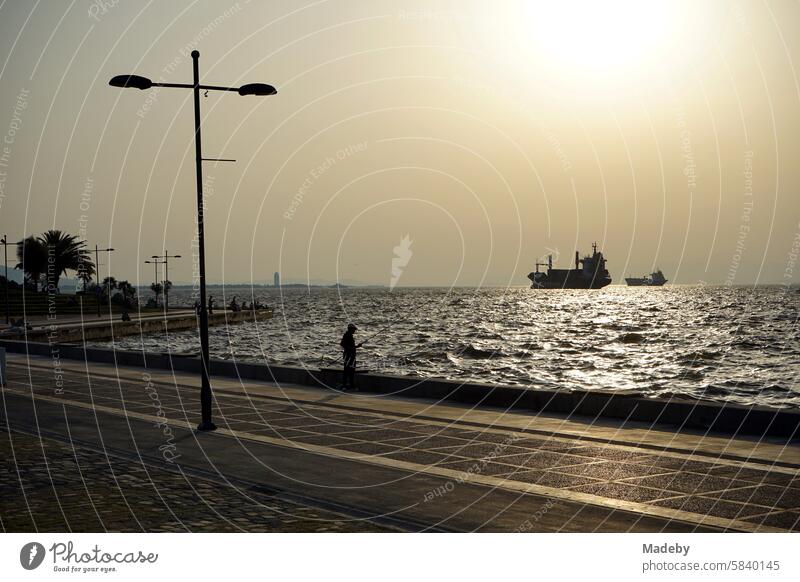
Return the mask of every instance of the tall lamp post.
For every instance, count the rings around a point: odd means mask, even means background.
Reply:
[[[98,289],[100,282],[100,271],[99,252],[112,252],[116,249],[110,248],[102,249],[98,248],[98,244],[95,245],[96,265],[96,273],[98,281]],[[101,315],[100,297],[98,295],[97,302],[97,316],[100,317]],[[110,304],[110,289],[109,291],[109,306]]]
[[[154,283],[158,285],[158,266],[164,263],[160,259],[159,261],[158,257],[153,256],[154,260],[147,260],[143,262],[146,264],[154,264]],[[156,295],[156,308],[157,306],[157,301],[158,297]]]
[[[204,233],[204,207],[202,187],[202,164],[203,160],[201,145],[200,90],[210,90],[236,92],[242,96],[252,95],[259,96],[275,95],[277,91],[273,86],[260,83],[247,84],[237,88],[220,86],[201,85],[199,78],[199,51],[195,50],[191,53],[193,61],[193,84],[155,83],[147,78],[136,75],[121,75],[113,77],[109,82],[111,86],[123,88],[136,88],[142,90],[158,87],[193,89],[196,162],[197,218],[200,301],[201,378],[201,421],[197,429],[203,431],[217,429],[211,418],[212,394],[209,373],[209,356],[208,315],[206,305],[206,291]]]
[[[162,263],[164,264],[165,275],[164,284],[165,306],[165,312],[168,312],[169,308],[168,297],[168,285],[169,281],[168,270],[168,262],[170,258],[181,258],[181,255],[169,255],[167,250],[165,250],[163,255],[155,255],[150,258],[157,259],[163,259]]]
[[[4,245],[4,257],[5,279],[5,321],[6,325],[10,325],[10,315],[9,292],[8,267],[7,252],[8,241],[7,240],[7,235],[4,235],[0,240],[0,244]]]

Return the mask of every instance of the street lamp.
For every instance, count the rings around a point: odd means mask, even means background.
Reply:
[[[5,279],[5,319],[6,325],[10,325],[10,316],[9,293],[8,267],[7,252],[8,241],[7,240],[7,235],[4,235],[0,240],[0,244],[4,245],[4,257]]]
[[[164,263],[164,261],[159,260],[158,257],[153,256],[154,260],[153,261],[147,260],[143,262],[146,264],[154,264],[154,284],[158,285],[158,266]],[[158,296],[156,296],[156,309],[157,307],[157,302]]]
[[[277,90],[271,85],[256,83],[243,85],[238,88],[206,85],[201,85],[199,78],[199,51],[195,50],[191,53],[193,61],[193,84],[155,83],[147,78],[136,75],[121,75],[113,77],[109,82],[111,86],[123,88],[149,89],[155,87],[193,89],[196,163],[197,218],[200,301],[201,378],[201,406],[202,418],[197,430],[216,430],[215,426],[211,419],[212,394],[209,373],[209,359],[208,316],[206,302],[205,254],[204,247],[204,210],[202,186],[202,162],[200,108],[200,90],[212,90],[236,92],[240,95],[268,96],[276,94]]]
[[[155,255],[150,258],[159,259],[163,258],[163,262],[165,270],[164,290],[165,300],[165,313],[168,313],[169,306],[168,301],[168,285],[169,281],[168,270],[168,260],[171,258],[181,258],[181,255],[169,255],[166,249],[163,255]]]
[[[99,252],[112,252],[116,249],[111,248],[99,249],[97,244],[95,245],[96,265],[96,273],[98,281],[98,289],[100,282],[100,271]],[[100,297],[98,295],[97,300],[97,316],[100,317],[101,315]],[[110,289],[108,289],[109,301],[109,309],[110,307]],[[109,271],[109,277],[110,275],[110,269]]]

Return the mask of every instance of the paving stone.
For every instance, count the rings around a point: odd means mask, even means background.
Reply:
[[[518,471],[506,476],[505,480],[518,481],[556,488],[566,488],[598,482],[594,479],[581,476],[570,475],[537,469],[535,470],[528,470]]]
[[[351,444],[343,444],[335,446],[337,449],[360,453],[367,455],[383,455],[400,451],[401,448],[387,444],[362,442],[360,443],[353,443]]]
[[[643,457],[642,453],[627,451],[629,450],[622,450],[612,446],[584,446],[571,448],[564,451],[570,454],[589,457],[595,459],[601,459],[606,460],[631,462]]]
[[[559,471],[570,474],[582,475],[607,481],[647,476],[666,472],[668,470],[660,468],[627,463],[608,461],[601,461],[560,468]]]
[[[303,436],[295,437],[291,440],[295,442],[331,447],[341,448],[341,445],[349,445],[356,444],[359,442],[352,439],[344,437],[340,437],[335,435],[318,435],[314,434],[309,436]]]
[[[364,428],[350,424],[338,424],[322,423],[304,427],[303,430],[320,434],[334,434],[338,435],[361,430]]]
[[[441,467],[458,471],[472,475],[500,476],[512,473],[516,469],[514,467],[497,463],[476,461],[462,461],[445,462]]]
[[[776,509],[791,509],[800,508],[800,490],[789,487],[782,487],[771,485],[760,485],[737,489],[727,490],[718,495],[722,499],[765,506]]]
[[[317,436],[316,434],[305,431],[293,429],[286,429],[261,428],[257,429],[250,429],[246,430],[238,429],[243,433],[251,434],[259,436],[266,436],[283,440],[291,440],[298,437]]]
[[[664,499],[653,502],[653,505],[661,506],[688,512],[696,513],[729,519],[744,519],[745,517],[765,512],[763,507],[748,505],[700,496],[687,496],[670,499]]]
[[[446,462],[454,460],[453,456],[432,452],[408,450],[402,450],[397,452],[391,453],[386,455],[386,458],[390,458],[413,463],[428,465],[432,465]]]
[[[783,511],[763,516],[758,516],[745,518],[746,521],[770,527],[774,527],[792,531],[800,531],[800,511]]]
[[[521,434],[509,434],[492,432],[488,430],[460,431],[457,432],[453,429],[448,429],[448,432],[442,434],[447,436],[451,436],[471,441],[475,443],[491,443],[498,444],[503,443],[530,449],[530,442],[535,439],[524,438]]]
[[[609,498],[642,503],[652,502],[652,501],[675,495],[665,491],[623,484],[624,483],[597,483],[572,487],[572,491],[591,494]]]
[[[700,473],[708,473],[717,463],[713,460],[708,461],[691,459],[679,458],[663,455],[643,455],[642,457],[632,462],[635,462],[650,466],[654,466],[677,471],[694,471]]]
[[[478,444],[466,444],[448,447],[443,447],[437,452],[449,453],[471,458],[482,458],[507,456],[515,454],[524,454],[529,456],[535,454],[525,449],[501,443],[480,443]]]
[[[392,439],[385,442],[398,446],[408,447],[417,449],[430,450],[445,448],[462,447],[469,441],[449,437],[426,435],[415,435],[417,436],[398,439]]]
[[[497,462],[515,465],[520,467],[546,469],[551,469],[578,464],[585,464],[591,461],[586,458],[549,451],[539,451],[531,453],[517,454],[500,456],[494,459]]]
[[[709,472],[709,474],[722,477],[727,477],[739,480],[743,480],[758,484],[764,483],[782,486],[787,486],[791,484],[795,478],[793,475],[782,473],[775,470],[770,471],[768,467],[762,470],[727,465],[712,468]]]
[[[306,427],[324,424],[311,417],[305,416],[292,419],[281,419],[268,422],[270,427],[279,429],[288,428],[304,429]]]
[[[663,489],[690,494],[697,494],[728,489],[742,486],[747,484],[724,478],[688,473],[670,473],[670,474],[636,478],[626,480],[627,484],[646,486],[658,489]]]
[[[354,430],[344,433],[336,433],[352,438],[363,439],[367,439],[371,441],[386,441],[391,439],[406,438],[414,436],[413,433],[409,433],[408,431],[383,429],[372,429],[368,430]]]

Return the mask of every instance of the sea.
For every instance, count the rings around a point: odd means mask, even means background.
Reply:
[[[526,386],[532,389],[623,391],[657,397],[682,396],[735,403],[800,408],[800,338],[797,333],[800,296],[796,289],[783,286],[739,287],[735,286],[670,285],[659,288],[612,286],[599,290],[535,290],[528,288],[323,288],[211,287],[217,305],[256,299],[275,310],[270,320],[210,328],[211,357],[316,368],[342,365],[339,341],[349,321],[358,325],[357,340],[365,343],[359,354],[359,367],[373,372]],[[200,348],[196,331],[171,333],[166,343],[163,336],[123,337],[115,341],[116,348],[195,354]],[[191,290],[176,288],[170,294],[171,305],[192,305]]]

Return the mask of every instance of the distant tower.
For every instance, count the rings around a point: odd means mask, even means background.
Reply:
[[[279,286],[280,288],[280,276],[279,272],[275,272],[274,275],[274,287],[278,288]]]

